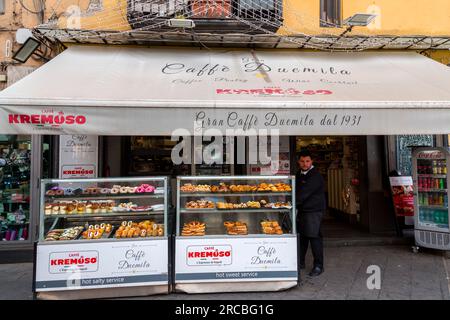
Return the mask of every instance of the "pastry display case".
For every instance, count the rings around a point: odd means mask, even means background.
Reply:
[[[39,240],[37,244],[35,290],[38,298],[79,298],[144,295],[169,292],[168,251],[169,242],[167,229],[168,215],[168,183],[166,177],[144,177],[134,178],[42,180],[41,189]]]
[[[177,177],[177,207],[175,265],[175,290],[192,293],[209,292],[254,291],[281,290],[297,285],[297,239],[295,227],[295,176],[195,176],[195,177]],[[237,283],[246,283],[242,287]]]

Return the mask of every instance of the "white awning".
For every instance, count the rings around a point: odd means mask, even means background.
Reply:
[[[372,134],[442,134],[450,132],[450,68],[416,53],[406,52],[372,52],[350,53],[305,52],[296,50],[269,50],[150,48],[106,46],[73,46],[20,81],[0,93],[0,134],[76,134],[115,135],[170,135],[176,129],[198,130],[212,128],[242,130],[247,133],[252,129],[279,129],[281,135]]]

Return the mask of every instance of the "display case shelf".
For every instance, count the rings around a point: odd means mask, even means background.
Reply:
[[[257,213],[261,213],[268,212],[266,213],[281,212],[290,212],[293,210],[287,208],[273,209],[268,208],[270,209],[264,208],[266,209],[262,209],[254,208],[256,209],[248,208],[244,208],[242,209],[182,209],[181,208],[180,213],[229,213],[235,212],[236,213],[246,212]]]
[[[219,192],[215,193],[211,192],[209,193],[182,193],[181,192],[180,197],[234,197],[251,197],[270,196],[268,197],[277,196],[292,196],[291,192],[265,192],[243,193],[223,193]]]
[[[85,220],[94,218],[99,217],[107,218],[108,217],[115,218],[123,216],[124,217],[136,217],[152,215],[160,215],[166,213],[162,210],[161,211],[157,211],[135,212],[124,212],[108,213],[86,214],[69,214],[63,215],[59,214],[53,215],[47,215],[46,214],[45,219],[59,218],[68,218],[85,219]]]
[[[448,189],[419,189],[418,192],[420,193],[435,192],[447,193],[448,191]]]
[[[447,175],[443,174],[417,174],[418,177],[427,177],[438,178],[442,178],[446,179],[447,177]]]
[[[47,199],[56,200],[63,200],[67,201],[74,200],[99,200],[130,199],[151,198],[164,198],[164,194],[140,194],[138,195],[134,194],[130,194],[128,195],[120,195],[116,196],[110,195],[86,196],[82,195],[76,196],[46,196]]]
[[[420,205],[419,203],[419,208],[424,208],[435,209],[439,209],[446,210],[449,208],[445,206],[435,205]]]

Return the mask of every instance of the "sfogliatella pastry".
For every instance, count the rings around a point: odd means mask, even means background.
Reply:
[[[184,224],[181,234],[183,236],[205,236],[206,224],[198,221],[192,221]]]

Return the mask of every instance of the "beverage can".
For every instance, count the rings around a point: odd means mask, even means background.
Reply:
[[[437,164],[436,160],[433,160],[432,165],[432,172],[433,174],[437,174]]]

